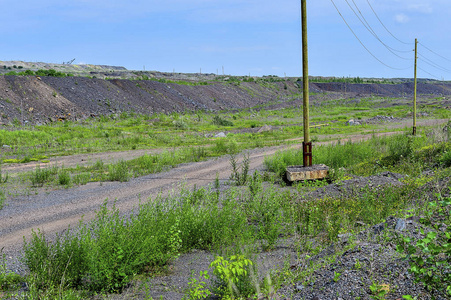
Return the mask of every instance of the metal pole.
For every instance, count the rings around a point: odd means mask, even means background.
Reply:
[[[415,40],[415,54],[414,73],[414,95],[413,114],[413,135],[416,135],[416,107],[417,89],[417,44],[418,42],[416,38]]]
[[[303,118],[304,130],[303,153],[303,159],[304,167],[311,166],[312,164],[312,145],[310,140],[309,131],[309,89],[308,66],[308,54],[307,31],[307,9],[306,0],[301,0],[301,7],[302,29],[302,48],[303,70]]]

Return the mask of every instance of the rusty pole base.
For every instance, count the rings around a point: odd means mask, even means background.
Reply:
[[[316,164],[318,165],[306,166],[308,167],[300,166],[288,166],[286,172],[286,176],[288,181],[292,182],[296,181],[315,180],[320,180],[326,178],[328,175],[329,167],[323,164]]]

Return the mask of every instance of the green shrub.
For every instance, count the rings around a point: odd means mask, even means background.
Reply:
[[[221,296],[222,299],[248,297],[255,293],[255,288],[250,277],[250,269],[253,265],[252,261],[246,258],[242,255],[232,255],[228,260],[221,256],[217,256],[210,266],[214,268],[213,272],[217,279],[216,284],[215,294]]]
[[[7,175],[3,175],[1,168],[1,165],[0,168],[0,184],[6,183],[8,181],[9,177],[8,173],[5,174]]]
[[[407,259],[409,259],[410,267],[409,271],[413,274],[416,282],[421,282],[433,296],[433,299],[446,298],[451,298],[451,229],[450,231],[451,220],[449,217],[451,209],[451,198],[443,199],[439,196],[437,200],[429,203],[429,211],[427,211],[426,216],[422,221],[427,225],[434,227],[434,217],[438,217],[445,220],[447,229],[445,231],[435,230],[431,230],[427,232],[421,227],[421,232],[424,237],[420,239],[413,245],[411,238],[402,236],[399,241],[397,246],[397,250],[402,253],[407,254]]]
[[[4,202],[6,198],[4,191],[1,188],[0,190],[0,211],[3,208],[4,204]]]
[[[57,172],[57,168],[56,167],[45,169],[41,169],[39,165],[38,165],[35,170],[31,175],[31,181],[32,185],[36,187],[38,186],[42,186],[46,183],[53,181],[54,177],[55,176]]]
[[[12,289],[17,287],[22,280],[21,276],[17,274],[12,272],[8,272],[6,264],[6,255],[2,252],[3,248],[0,251],[0,291],[4,291]]]
[[[233,126],[233,122],[232,122],[228,120],[224,119],[217,115],[215,115],[212,122],[214,125],[223,126]]]
[[[212,149],[216,155],[230,154],[234,154],[238,152],[239,148],[238,144],[234,139],[230,138],[220,138],[222,139],[215,140],[215,144]]]
[[[62,169],[58,174],[58,184],[61,185],[66,185],[66,186],[70,184],[71,180],[71,179],[70,175],[68,171],[64,169]]]
[[[248,153],[243,156],[243,161],[241,165],[241,172],[239,169],[236,158],[234,155],[230,155],[230,163],[232,168],[232,172],[229,179],[233,181],[235,185],[240,186],[244,185],[246,184],[248,180],[249,164],[249,155]]]
[[[200,271],[199,278],[199,279],[194,278],[192,273],[191,278],[189,282],[188,281],[189,288],[188,292],[186,294],[182,299],[183,300],[196,300],[205,299],[211,295],[211,293],[206,286],[207,285],[205,281],[203,280],[207,280],[211,277],[208,275],[208,271]]]
[[[386,158],[384,159],[387,163],[392,164],[394,164],[400,161],[401,159],[410,157],[410,156],[413,152],[413,145],[412,138],[408,136],[404,135],[400,135],[395,139],[391,140],[391,141],[388,145],[388,154]]]
[[[108,180],[111,181],[116,181],[125,182],[130,180],[131,175],[129,171],[129,167],[125,161],[122,160],[117,163],[109,166]]]
[[[108,209],[106,202],[101,208],[92,222],[80,225],[75,231],[67,231],[54,241],[50,241],[40,232],[33,232],[31,240],[24,243],[24,261],[41,289],[48,289],[62,285],[68,288],[87,289],[94,291],[119,292],[127,285],[133,276],[149,268],[161,268],[182,251],[188,251],[192,249],[213,249],[226,245],[239,245],[244,236],[251,237],[252,232],[246,229],[247,221],[246,216],[239,207],[232,194],[221,206],[217,205],[215,192],[199,189],[194,192],[182,191],[182,199],[157,199],[140,206],[136,214],[129,216],[121,216],[116,208]]]
[[[188,130],[189,128],[188,124],[183,120],[181,119],[177,119],[179,120],[174,120],[173,123],[174,127],[178,129],[184,130]]]
[[[90,180],[91,179],[91,175],[89,172],[86,172],[82,173],[74,175],[73,179],[73,183],[76,185],[83,185],[87,184]]]
[[[451,167],[451,150],[447,152],[444,152],[441,156],[439,160],[440,164],[444,167]]]

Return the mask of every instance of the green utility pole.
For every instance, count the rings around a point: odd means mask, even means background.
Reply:
[[[414,95],[413,114],[413,135],[416,135],[416,107],[417,89],[417,46],[418,42],[416,38],[415,40],[415,54],[414,73]]]
[[[309,92],[308,57],[307,30],[307,9],[306,0],[301,0],[301,7],[302,29],[302,48],[303,70],[303,118],[304,130],[303,153],[303,159],[304,167],[312,166],[312,144],[310,140],[309,131],[310,131],[309,124]]]

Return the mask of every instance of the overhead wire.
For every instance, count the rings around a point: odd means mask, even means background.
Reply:
[[[401,43],[408,45],[412,45],[412,43],[408,43],[403,41],[398,38],[389,30],[388,29],[381,20],[374,9],[373,8],[369,0],[367,0],[367,2],[374,14],[381,24],[390,35],[395,39]]]
[[[359,42],[369,54],[379,62],[385,66],[391,69],[398,70],[406,70],[412,68],[412,66],[405,68],[397,68],[389,65],[385,63],[377,57],[367,48],[354,31],[348,23],[338,8],[333,0],[331,0],[332,3],[339,14],[349,29],[353,34]]]
[[[409,58],[405,58],[393,52],[395,51],[401,53],[409,53],[413,51],[411,50],[398,50],[393,48],[389,46],[384,42],[382,40],[377,34],[366,19],[355,2],[356,1],[352,0],[353,3],[357,10],[361,16],[361,19],[354,9],[350,4],[348,0],[345,0],[348,5],[359,20],[363,25],[380,43],[388,50],[394,55],[404,60],[412,60]]]
[[[419,42],[419,44],[432,53],[442,58],[443,59],[447,60],[447,61],[451,62],[451,60],[437,53],[426,46],[422,43]]]
[[[438,76],[434,75],[423,69],[417,66],[418,69],[437,79],[440,80],[441,80]]]
[[[418,59],[433,67],[438,70],[446,72],[451,73],[451,70],[447,69],[448,68],[443,67],[429,59],[423,55],[419,53],[417,54],[421,57]]]

